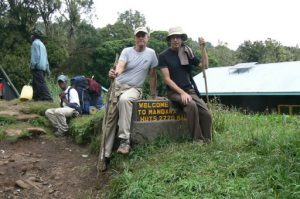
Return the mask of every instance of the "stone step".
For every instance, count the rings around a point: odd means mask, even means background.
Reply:
[[[11,128],[4,130],[4,134],[9,137],[17,137],[22,135],[23,133],[28,132],[35,136],[37,135],[44,134],[47,132],[42,128],[34,127],[29,127],[22,130],[23,129],[15,129]]]
[[[19,121],[24,121],[25,122],[31,120],[36,119],[40,116],[36,114],[19,114],[21,115],[17,115],[16,119]]]

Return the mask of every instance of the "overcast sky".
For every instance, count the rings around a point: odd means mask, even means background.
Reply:
[[[228,43],[228,47],[234,50],[246,40],[256,41],[260,40],[264,41],[268,38],[272,38],[286,46],[293,46],[300,45],[300,0],[204,0],[150,0],[146,1],[138,0],[94,0],[96,12],[98,19],[92,20],[95,27],[103,27],[116,21],[118,14],[130,9],[139,11],[145,16],[148,26],[153,30],[161,30],[168,31],[169,28],[175,26],[182,26],[187,35],[197,41],[197,36],[202,36],[214,45],[217,45],[219,41]]]

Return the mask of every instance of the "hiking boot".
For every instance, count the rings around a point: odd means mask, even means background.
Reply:
[[[127,143],[121,143],[117,151],[117,153],[119,153],[125,155],[129,153],[130,149],[130,145]]]
[[[65,136],[65,133],[62,133],[58,131],[54,132],[55,137],[61,137]]]
[[[195,140],[194,139],[193,143],[200,145],[206,144],[205,143],[203,140],[199,139]]]
[[[80,114],[78,111],[74,110],[72,114],[73,119],[74,118],[79,116]]]

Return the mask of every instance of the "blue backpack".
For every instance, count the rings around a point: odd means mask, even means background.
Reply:
[[[82,114],[89,114],[89,109],[91,105],[90,104],[90,96],[88,91],[88,87],[89,87],[87,79],[83,76],[73,76],[75,77],[71,78],[71,86],[77,90],[79,98],[81,109]]]
[[[81,108],[81,113],[84,114],[89,114],[90,106],[93,106],[99,109],[103,108],[103,103],[101,95],[101,88],[100,84],[95,81],[95,80],[87,78],[83,75],[79,75],[72,78],[71,79],[71,86],[77,90],[79,97],[80,104]]]

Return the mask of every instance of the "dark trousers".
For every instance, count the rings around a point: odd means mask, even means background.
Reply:
[[[36,101],[53,101],[52,97],[47,86],[45,79],[45,72],[41,70],[31,70],[32,78],[33,95],[33,99]]]
[[[180,94],[174,91],[168,91],[168,97],[170,100],[175,102],[180,105],[183,109],[187,116],[187,120],[190,132],[192,133],[192,136],[194,140],[199,140],[199,139],[204,141],[207,142],[211,141],[212,135],[211,137],[212,125],[212,117],[204,101],[200,98],[198,96],[195,92],[194,89],[189,89],[191,90],[186,91],[192,98],[193,100],[186,105],[183,105]]]

